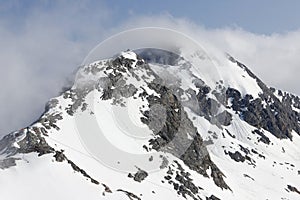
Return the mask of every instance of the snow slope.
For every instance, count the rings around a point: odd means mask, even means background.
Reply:
[[[261,98],[261,94],[266,92],[259,83],[246,69],[229,59],[221,60],[220,65],[216,66],[219,74],[216,82],[214,74],[197,70],[197,59],[189,63],[180,59],[176,65],[168,65],[152,63],[148,65],[132,51],[122,52],[117,58],[98,61],[80,68],[73,87],[66,91],[60,96],[49,101],[46,111],[40,119],[29,127],[11,134],[0,142],[1,161],[0,180],[1,199],[88,199],[92,200],[101,199],[179,199],[291,199],[299,199],[300,173],[300,139],[299,132],[291,130],[292,139],[279,138],[271,132],[261,127],[254,126],[241,114],[243,110],[250,110],[250,107],[242,108],[238,111],[233,108],[235,97],[228,97],[224,103],[215,94],[230,88],[240,92],[241,99],[250,94],[253,99]],[[173,123],[167,113],[180,116],[182,125],[176,131],[183,129],[180,140],[181,150],[188,151],[196,137],[193,131],[193,126],[199,135],[204,155],[197,154],[197,162],[203,158],[207,159],[198,166],[199,172],[185,156],[192,157],[194,153],[178,152],[173,145],[156,149],[150,141],[158,141],[166,124]],[[155,103],[159,100],[173,105],[161,108],[152,113],[160,120],[147,123],[147,116],[153,107],[163,105]],[[159,92],[162,88],[151,85],[155,80],[166,86],[166,93],[172,91],[175,95],[166,97]],[[218,178],[223,177],[224,182],[215,179],[215,173],[219,174]],[[263,100],[262,104],[269,105],[267,101]],[[300,112],[294,107],[295,114]],[[169,127],[169,133],[174,130]],[[216,102],[217,106],[212,106]]]

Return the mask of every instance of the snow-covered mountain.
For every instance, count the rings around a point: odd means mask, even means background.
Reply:
[[[134,52],[128,50],[113,58],[97,61],[79,68],[74,85],[59,96],[50,100],[43,115],[30,126],[7,135],[0,142],[0,188],[1,198],[6,200],[33,199],[88,199],[92,200],[111,199],[151,200],[156,199],[209,199],[214,200],[251,199],[300,199],[300,100],[297,96],[268,87],[245,66],[229,55],[221,62],[216,62],[218,75],[211,71],[203,71],[199,63],[190,63],[181,57],[158,50],[145,49]],[[208,62],[205,56],[196,54],[192,56],[200,57],[203,62]]]

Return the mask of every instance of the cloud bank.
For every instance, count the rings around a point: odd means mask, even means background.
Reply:
[[[288,32],[284,34],[260,35],[248,32],[237,27],[223,27],[219,29],[209,29],[188,20],[175,18],[166,13],[161,15],[151,16],[138,16],[133,13],[121,24],[115,24],[113,20],[114,10],[106,7],[100,3],[96,6],[90,5],[88,1],[75,1],[71,3],[67,1],[62,1],[46,10],[41,6],[30,8],[30,12],[23,15],[22,20],[18,20],[13,17],[0,16],[0,36],[1,40],[0,51],[1,70],[0,77],[0,137],[12,131],[27,126],[40,116],[48,99],[57,95],[65,84],[67,79],[81,63],[90,50],[105,38],[112,34],[131,28],[147,26],[160,26],[181,31],[197,40],[206,49],[212,54],[216,49],[227,52],[246,65],[265,82],[270,85],[300,95],[298,76],[300,69],[300,31]],[[12,4],[0,5],[0,10],[8,9]]]
[[[167,15],[162,16],[142,17],[133,20],[124,25],[124,29],[134,27],[145,26],[159,26],[171,28],[186,33],[196,40],[207,50],[213,55],[216,52],[220,51],[228,53],[247,66],[268,85],[299,95],[300,95],[300,91],[298,75],[300,71],[300,57],[298,56],[300,52],[300,30],[289,32],[283,34],[261,35],[248,32],[238,27],[228,27],[217,29],[208,29],[200,25],[200,26],[186,19],[175,19],[171,16]]]

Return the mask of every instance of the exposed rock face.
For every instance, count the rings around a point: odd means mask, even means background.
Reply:
[[[228,153],[231,158],[237,162],[244,162],[246,159],[245,158],[240,152],[236,151],[235,153],[230,152]]]
[[[298,193],[300,196],[300,192],[296,187],[289,185],[286,187],[288,187],[288,191],[289,190],[292,192]]]
[[[10,157],[11,158],[6,158],[2,160],[0,160],[0,169],[4,169],[9,168],[13,166],[16,166],[16,161],[21,159],[17,158],[14,158]]]
[[[149,96],[148,99],[150,106],[158,103],[162,105],[166,108],[167,112],[167,118],[164,127],[156,134],[160,136],[159,138],[149,140],[151,145],[153,149],[165,151],[170,152],[175,155],[179,156],[187,166],[191,169],[207,177],[207,170],[210,166],[212,170],[212,176],[216,184],[217,185],[222,188],[229,189],[228,185],[227,185],[223,179],[224,175],[218,168],[211,160],[208,152],[203,142],[203,140],[199,134],[191,121],[187,116],[176,96],[171,90],[167,88],[158,84],[152,84],[151,86],[159,95],[160,93],[160,98]],[[147,124],[149,119],[146,112],[145,117],[142,121]],[[193,139],[192,143],[186,136],[189,134],[192,135]],[[186,145],[189,148],[185,149]]]
[[[55,149],[48,145],[44,138],[36,132],[27,131],[26,135],[24,139],[18,143],[20,147],[18,150],[19,153],[26,153],[37,152],[39,156],[41,156],[45,154],[53,153]]]
[[[163,50],[159,50],[148,48],[149,49],[137,50],[136,52],[139,56],[145,60],[145,62],[150,63],[156,63],[168,65],[174,65],[179,62],[178,61],[180,58],[180,56],[171,52]]]
[[[46,154],[53,153],[54,149],[50,146],[49,146],[45,140],[45,139],[41,134],[41,129],[37,128],[33,129],[26,128],[22,130],[12,133],[4,137],[0,142],[0,153],[9,156],[13,156],[19,153],[27,154],[30,153],[34,152],[38,153],[39,156]],[[18,138],[22,138],[20,139],[18,141]]]
[[[254,130],[253,133],[258,135],[262,137],[258,140],[264,143],[269,145],[271,141],[270,140],[267,136],[265,136],[263,132],[259,130]]]
[[[220,200],[220,199],[213,195],[211,195],[211,196],[206,198],[206,200]]]
[[[193,180],[190,173],[185,171],[183,167],[176,161],[174,161],[174,165],[169,166],[169,170],[168,170],[166,175],[164,178],[169,184],[173,186],[174,190],[176,190],[178,194],[186,198],[189,196],[193,198],[198,200],[201,199],[198,195],[198,193],[202,188],[196,185]]]
[[[228,126],[230,125],[232,120],[232,116],[229,112],[225,110],[226,111],[224,111],[221,113],[216,115],[215,118],[214,122],[215,122],[217,126]]]
[[[128,176],[129,178],[133,178],[135,180],[133,181],[141,182],[146,179],[146,178],[148,175],[149,174],[145,171],[141,169],[139,169],[134,175],[130,174]]]
[[[0,141],[0,150],[1,154],[8,155],[6,156],[11,156],[17,154],[18,150],[15,146],[14,143],[16,142],[17,138],[21,137],[23,133],[21,132],[23,131],[17,131],[19,132],[11,133],[3,137]]]
[[[251,125],[260,128],[267,130],[272,133],[279,138],[288,138],[292,139],[291,131],[294,130],[299,133],[300,129],[297,116],[292,110],[290,105],[281,104],[281,102],[272,94],[271,94],[269,89],[266,89],[262,95],[261,93],[261,98],[253,99],[253,97],[249,95],[244,96],[246,97],[241,97],[241,94],[236,90],[232,88],[228,88],[226,92],[227,98],[231,100],[232,105],[231,108],[235,111],[239,113],[241,118]],[[286,119],[290,119],[286,123]]]
[[[239,113],[241,118],[251,125],[258,128],[262,128],[270,132],[280,139],[287,138],[292,140],[292,136],[291,132],[294,130],[296,133],[300,134],[299,113],[295,111],[292,107],[299,108],[299,97],[289,94],[283,95],[281,91],[278,92],[278,95],[282,97],[282,102],[275,95],[275,89],[269,88],[258,78],[244,65],[231,57],[229,57],[230,60],[245,70],[246,70],[249,75],[256,80],[263,92],[260,94],[260,98],[253,99],[252,95],[245,95],[243,98],[240,93],[240,92],[232,88],[228,88],[226,91],[226,101],[227,103],[229,98],[232,104],[231,108],[235,111]]]
[[[196,96],[199,104],[199,109],[198,113],[200,116],[204,116],[207,120],[216,125],[220,128],[223,126],[228,126],[231,124],[232,116],[230,113],[225,110],[222,112],[218,114],[221,104],[217,101],[209,97],[208,96],[208,95],[211,90],[208,86],[202,85],[203,86],[198,85],[199,90]],[[217,96],[222,94],[219,93],[214,93],[217,99],[223,97]]]
[[[141,200],[141,198],[131,192],[126,191],[126,190],[119,189],[116,191],[121,192],[122,192],[126,194],[130,200]]]

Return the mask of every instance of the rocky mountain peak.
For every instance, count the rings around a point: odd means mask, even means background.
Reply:
[[[230,56],[219,66],[214,66],[221,79],[216,82],[207,79],[216,74],[198,69],[209,60],[200,54],[192,54],[200,57],[203,62],[197,63],[188,62],[180,55],[156,49],[142,49],[134,51],[125,51],[114,57],[97,61],[83,66],[79,69],[73,86],[63,92],[61,96],[51,99],[47,104],[45,112],[37,121],[30,126],[5,136],[0,142],[0,172],[3,179],[8,181],[11,173],[19,169],[23,179],[30,173],[35,182],[41,171],[29,171],[30,166],[37,167],[41,166],[50,177],[61,180],[70,180],[69,185],[77,189],[75,199],[87,194],[93,199],[160,199],[168,197],[174,199],[267,199],[282,198],[297,199],[299,169],[300,121],[300,106],[299,97],[268,87],[245,66]],[[62,188],[69,191],[65,184],[53,184],[45,177],[50,184],[46,187],[58,190]],[[10,200],[11,194],[4,193]],[[276,183],[269,188],[269,182]],[[14,185],[8,182],[7,187]],[[259,195],[254,191],[262,191]]]

